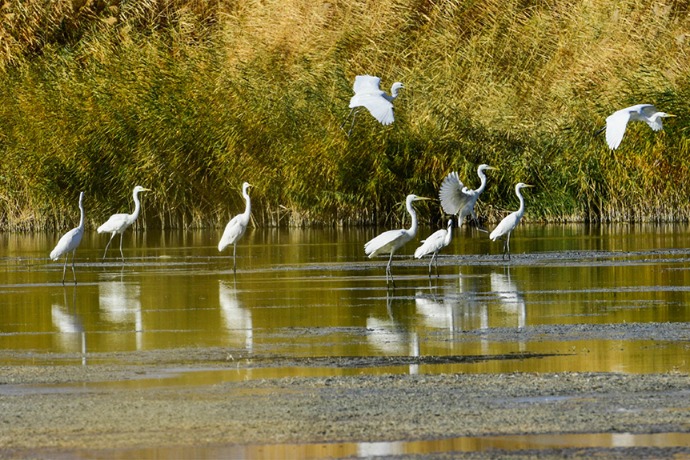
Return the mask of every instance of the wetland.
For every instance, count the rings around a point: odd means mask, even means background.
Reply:
[[[412,260],[413,242],[393,260],[396,289],[387,289],[384,271],[387,258],[366,260],[361,247],[377,230],[253,229],[238,246],[238,272],[233,276],[231,254],[216,252],[217,231],[126,233],[124,264],[114,257],[101,261],[105,238],[88,231],[76,256],[77,285],[61,285],[62,263],[46,259],[55,235],[4,234],[0,288],[0,358],[1,456],[9,458],[58,457],[65,458],[214,457],[468,457],[535,458],[567,455],[571,458],[690,455],[688,385],[690,229],[683,225],[558,226],[522,225],[511,238],[512,260],[502,261],[500,243],[491,243],[485,234],[464,227],[439,258],[439,276],[428,277],[428,260]],[[420,229],[419,239],[435,229]]]

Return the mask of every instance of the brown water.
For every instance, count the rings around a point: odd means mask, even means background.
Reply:
[[[107,237],[88,232],[77,254],[77,286],[68,265],[66,286],[61,285],[62,263],[46,258],[58,236],[13,234],[0,237],[0,364],[80,363],[111,362],[115,353],[191,347],[222,347],[235,356],[271,357],[274,363],[254,368],[171,370],[158,378],[80,385],[78,392],[104,385],[135,387],[163,385],[206,385],[234,379],[343,375],[366,373],[531,372],[581,371],[643,373],[689,370],[686,357],[687,335],[681,340],[607,334],[605,327],[626,324],[687,323],[690,318],[690,229],[686,226],[521,226],[511,240],[512,261],[501,260],[501,244],[490,242],[485,234],[463,229],[439,258],[439,278],[427,276],[428,260],[412,260],[413,242],[394,259],[395,289],[387,289],[384,271],[387,258],[365,259],[362,244],[377,233],[373,230],[251,230],[238,247],[238,273],[233,276],[231,252],[217,253],[218,231],[128,233],[124,240],[126,264],[115,258],[116,248],[103,263],[100,259]],[[467,440],[403,443],[406,452],[433,452],[440,443],[471,445],[487,441]],[[318,366],[318,358],[342,356],[346,366]],[[590,441],[615,446],[614,435],[594,435]],[[14,391],[61,391],[58,387],[33,387]],[[390,450],[390,442],[364,448]],[[563,445],[579,444],[581,437],[563,440]],[[579,333],[581,325],[604,328]],[[403,357],[407,360],[381,361],[378,357]],[[548,330],[555,325],[564,328],[562,334]],[[468,357],[500,357],[504,358],[464,360]],[[362,446],[343,445],[345,452]],[[421,238],[435,229],[421,229]],[[687,445],[687,436],[679,434],[681,443]],[[509,339],[494,339],[507,332]]]
[[[410,259],[414,244],[393,261],[396,289],[387,289],[384,274],[385,258],[371,261],[363,256],[362,245],[375,230],[256,230],[249,233],[238,249],[238,274],[233,277],[230,254],[217,254],[217,232],[131,233],[125,237],[126,264],[114,258],[100,261],[106,237],[88,233],[77,254],[77,287],[68,266],[66,287],[61,286],[62,263],[48,261],[46,256],[55,240],[53,235],[4,235],[0,251],[0,348],[5,351],[0,358],[13,363],[98,361],[103,353],[187,347],[228,347],[254,355],[269,354],[287,357],[456,356],[527,352],[539,354],[556,352],[560,355],[536,360],[484,362],[469,364],[419,364],[412,372],[600,371],[659,372],[687,368],[678,344],[670,343],[652,347],[646,340],[628,340],[625,347],[603,336],[574,341],[483,341],[476,331],[554,325],[686,322],[690,319],[690,272],[688,268],[690,236],[686,228],[666,226],[641,227],[631,226],[597,228],[524,226],[514,236],[512,262],[502,262],[499,243],[490,243],[484,234],[464,232],[440,258],[440,277],[427,277],[427,262]],[[468,340],[468,332],[474,332],[478,340]],[[287,371],[275,368],[276,376]]]

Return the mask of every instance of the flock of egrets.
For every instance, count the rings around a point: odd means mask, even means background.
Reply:
[[[393,84],[390,95],[380,89],[380,78],[368,75],[356,76],[353,87],[354,93],[349,103],[351,122],[347,135],[351,135],[358,109],[364,106],[383,126],[394,122],[393,103],[403,85],[400,81]],[[496,168],[483,164],[477,170],[481,182],[479,188],[473,190],[464,186],[456,171],[449,173],[440,186],[439,197],[444,212],[451,216],[457,216],[459,226],[468,217],[479,227],[474,208],[479,196],[485,190],[487,179],[484,171]],[[391,269],[393,254],[416,236],[418,225],[416,211],[412,205],[414,201],[431,199],[410,194],[406,199],[406,208],[411,217],[411,226],[407,229],[387,230],[364,244],[365,253],[369,258],[388,253],[389,259],[386,268],[386,280],[394,284]],[[606,126],[597,133],[606,132],[606,141],[610,149],[615,150],[620,145],[629,121],[644,121],[656,132],[662,129],[662,118],[674,116],[658,110],[651,104],[639,104],[615,112],[606,119]],[[236,270],[236,244],[244,234],[250,219],[251,203],[249,193],[250,183],[244,182],[241,190],[246,203],[244,212],[232,218],[226,226],[218,246],[219,252],[233,244],[233,271]],[[97,229],[97,233],[110,233],[111,237],[106,246],[103,258],[105,259],[110,244],[115,236],[120,234],[120,254],[124,262],[122,250],[122,234],[137,220],[141,207],[138,194],[150,190],[137,185],[133,190],[134,210],[131,214],[114,214]],[[56,260],[65,255],[62,283],[64,284],[69,253],[72,252],[72,269],[75,285],[76,279],[74,264],[75,252],[83,237],[84,224],[83,191],[79,195],[80,224],[62,236],[50,254],[51,259]],[[520,189],[533,186],[521,182],[515,185],[515,192],[519,200],[519,209],[503,219],[488,236],[492,240],[504,239],[503,258],[510,257],[510,235],[519,223],[525,211],[525,203]],[[450,218],[446,228],[438,230],[423,241],[413,254],[418,259],[430,254],[429,274],[440,250],[449,245],[452,237],[453,218]],[[340,127],[346,124],[347,118]]]

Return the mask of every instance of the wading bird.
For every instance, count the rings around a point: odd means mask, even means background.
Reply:
[[[395,288],[394,280],[391,271],[391,264],[394,253],[412,239],[416,234],[418,225],[416,212],[412,206],[413,201],[426,200],[430,198],[420,197],[410,193],[406,198],[406,208],[411,217],[411,225],[409,229],[399,229],[386,231],[367,242],[364,246],[365,253],[370,259],[380,254],[390,254],[389,260],[386,269],[386,281],[390,280]]]
[[[120,251],[123,262],[124,262],[124,256],[122,250],[122,244],[123,234],[127,228],[131,226],[135,222],[139,215],[141,207],[138,195],[141,192],[146,192],[151,190],[138,185],[133,188],[133,199],[135,204],[135,208],[132,214],[121,213],[112,215],[104,224],[97,228],[97,233],[111,233],[111,236],[105,248],[103,259],[105,259],[109,246],[116,234],[120,234]]]
[[[510,253],[509,242],[511,233],[519,223],[524,213],[525,209],[524,199],[520,191],[523,188],[534,186],[522,183],[518,183],[515,187],[515,192],[519,199],[520,205],[518,210],[510,214],[501,221],[495,229],[491,232],[489,237],[492,241],[496,241],[498,239],[504,239],[503,258],[504,260],[507,253],[509,261],[510,259]]]
[[[225,229],[218,245],[218,250],[222,251],[228,246],[232,244],[233,246],[233,271],[236,272],[236,245],[240,238],[244,235],[250,219],[251,211],[251,205],[250,198],[248,191],[252,185],[244,181],[242,188],[242,194],[245,200],[246,204],[244,213],[237,215],[230,220]]]
[[[466,216],[471,216],[472,220],[479,230],[483,230],[480,226],[475,214],[474,209],[476,203],[480,195],[486,187],[487,179],[484,171],[498,169],[485,164],[478,166],[477,173],[481,182],[479,188],[472,190],[466,187],[460,180],[457,172],[451,172],[443,181],[440,187],[439,196],[442,208],[448,214],[458,216],[458,228],[462,225]]]
[[[352,110],[341,126],[342,128],[351,116],[351,125],[347,134],[349,136],[353,128],[358,108],[365,107],[371,114],[375,118],[383,125],[389,125],[394,122],[393,101],[398,95],[399,90],[405,86],[400,82],[395,82],[391,88],[390,96],[380,89],[380,78],[368,75],[357,75],[353,86],[354,94],[351,99],[349,106]]]
[[[655,131],[663,130],[662,118],[676,116],[667,113],[658,111],[653,104],[639,104],[622,109],[615,112],[606,119],[606,126],[597,132],[597,135],[606,130],[606,140],[608,145],[611,150],[617,149],[621,143],[629,121],[641,121],[646,123]]]
[[[64,285],[65,281],[66,267],[69,256],[69,252],[72,252],[72,268],[74,283],[77,284],[74,262],[76,250],[80,244],[84,233],[84,213],[83,202],[84,192],[80,192],[79,200],[80,220],[79,225],[66,233],[62,236],[55,247],[50,254],[50,258],[53,260],[57,260],[63,255],[65,255],[65,262],[63,268],[63,273],[62,284]]]
[[[432,264],[436,259],[436,275],[439,276],[438,274],[437,255],[439,251],[450,244],[452,236],[453,219],[448,219],[447,229],[442,229],[438,230],[424,240],[422,241],[422,245],[416,249],[414,254],[415,258],[420,259],[428,254],[432,254],[431,260],[429,266],[429,275],[431,278],[431,270]]]

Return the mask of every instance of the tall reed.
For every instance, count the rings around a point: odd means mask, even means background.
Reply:
[[[253,183],[254,219],[262,225],[356,225],[400,220],[400,204],[408,193],[435,196],[443,176],[456,169],[471,188],[477,186],[476,167],[481,163],[496,165],[480,203],[480,213],[495,221],[515,206],[514,183],[521,181],[537,185],[528,199],[526,219],[563,221],[584,220],[687,220],[690,214],[688,175],[690,147],[686,139],[690,99],[688,2],[662,1],[651,5],[640,0],[594,2],[555,0],[549,2],[424,0],[309,1],[305,0],[227,1],[174,0],[66,1],[12,0],[2,4],[0,27],[0,168],[0,228],[25,229],[69,226],[78,192],[85,190],[89,226],[130,205],[130,189],[138,183],[156,191],[146,197],[142,225],[169,227],[219,226],[244,207],[239,187],[244,180]],[[387,91],[395,80],[406,85],[395,105],[396,123],[384,128],[363,111],[349,136],[339,127],[347,114],[355,74],[379,74]],[[679,117],[667,120],[665,132],[653,133],[647,127],[631,125],[620,149],[611,153],[595,132],[613,110],[640,102],[654,103]],[[439,221],[442,215],[437,203],[423,209],[424,218]]]

